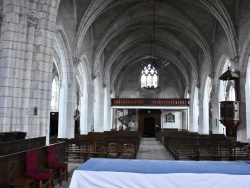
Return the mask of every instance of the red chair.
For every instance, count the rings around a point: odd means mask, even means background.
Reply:
[[[51,188],[51,179],[52,175],[50,171],[46,171],[38,170],[37,152],[37,150],[30,150],[26,152],[26,177],[30,179],[32,179],[38,182],[39,186],[39,188],[42,188],[44,184],[46,187]]]
[[[68,180],[68,163],[62,163],[64,162],[59,163],[56,158],[56,149],[54,145],[51,145],[47,147],[47,151],[48,165],[49,168],[53,169],[53,173],[54,173],[58,172],[60,177],[59,178],[60,187],[62,184],[62,180],[65,179],[66,179],[67,182]]]

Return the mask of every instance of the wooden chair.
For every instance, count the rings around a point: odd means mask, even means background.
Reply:
[[[86,160],[91,159],[89,158],[93,158],[97,155],[95,155],[96,147],[96,143],[94,142],[87,142],[86,147]]]
[[[107,144],[106,143],[96,142],[96,157],[103,158],[107,158]]]
[[[53,169],[53,177],[57,172],[59,175],[59,179],[60,187],[62,184],[62,180],[64,180],[68,181],[68,163],[60,162],[57,161],[56,156],[56,149],[54,145],[51,145],[46,148],[47,150],[48,166],[49,168]],[[55,179],[54,177],[53,179]]]
[[[37,152],[37,150],[28,150],[26,153],[26,176],[28,179],[32,179],[39,184],[39,188],[42,188],[44,184],[47,188],[51,188],[51,179],[52,175],[51,171],[46,171],[38,170]]]
[[[108,154],[108,157],[111,158],[118,158],[119,154],[118,148],[119,150],[119,144],[117,143],[109,143],[107,150]]]
[[[135,149],[133,144],[127,143],[128,144],[124,144],[122,155],[123,158],[135,158]]]

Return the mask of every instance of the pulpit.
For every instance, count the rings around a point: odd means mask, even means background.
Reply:
[[[233,129],[238,125],[240,121],[239,108],[239,103],[241,102],[237,101],[221,101],[220,104],[220,121],[228,130],[230,135],[232,135]],[[228,68],[228,70],[222,74],[219,78],[221,80],[226,81],[233,80],[235,81],[234,86],[235,84],[235,96],[236,100],[238,100],[238,83],[239,75]]]
[[[220,104],[220,122],[228,129],[230,134],[231,134],[234,128],[238,125],[240,121],[239,106],[240,101],[221,101]]]

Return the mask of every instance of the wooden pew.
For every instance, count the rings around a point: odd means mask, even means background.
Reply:
[[[246,148],[249,147],[249,143],[244,142],[240,142],[236,141],[237,142],[233,142],[234,152],[235,161],[236,160],[248,160],[249,162],[250,158],[250,153],[249,149]]]
[[[135,158],[139,147],[141,137],[141,133],[140,132],[130,131],[107,131],[103,132],[92,132],[85,136],[83,140],[82,140],[80,136],[74,139],[67,139],[66,142],[66,156],[67,160],[76,159],[81,159],[84,161],[88,160],[91,157],[106,157],[108,156],[108,152],[107,147],[110,143],[118,143],[119,145],[119,156],[122,156],[123,148],[124,148],[124,144],[133,144],[135,149]],[[91,149],[89,149],[91,145],[95,147]]]
[[[242,149],[238,149],[233,142],[222,134],[200,135],[197,133],[193,133],[186,131],[179,131],[177,132],[166,132],[162,134],[164,138],[164,145],[173,157],[177,160],[181,159],[198,160],[235,160],[240,158],[240,150],[242,153]],[[242,157],[248,158],[245,152]]]
[[[17,140],[2,142],[0,142],[0,156],[7,155],[12,153],[16,153],[21,151],[28,150],[34,148],[45,146],[46,142],[46,137],[36,137],[38,138],[33,138]]]
[[[8,185],[15,180],[21,178],[25,178],[26,164],[26,150],[21,152],[13,153],[8,155],[0,156],[0,187],[6,188],[10,186]],[[46,150],[46,146],[42,146],[44,147],[33,148],[33,149],[37,149],[38,153],[39,169],[47,169],[47,161]],[[65,143],[63,142],[61,143],[54,144],[56,145],[57,159],[60,163],[65,161]],[[54,180],[58,179],[56,177]]]

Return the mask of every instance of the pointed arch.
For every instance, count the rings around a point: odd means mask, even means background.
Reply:
[[[80,97],[81,105],[80,109],[81,113],[80,128],[80,134],[87,134],[91,128],[91,126],[93,123],[93,112],[90,112],[92,111],[88,109],[92,109],[92,101],[93,101],[92,97],[93,95],[91,87],[92,88],[91,82],[92,83],[90,72],[91,72],[89,65],[88,67],[89,62],[87,57],[86,55],[82,55],[80,58],[80,63],[78,67],[77,77],[79,78],[80,85],[81,87],[79,93],[80,91]]]
[[[60,60],[60,92],[59,113],[59,114],[58,137],[67,138],[73,138],[74,136],[74,117],[73,119],[74,113],[74,97],[76,97],[75,91],[75,82],[74,75],[73,70],[74,72],[73,66],[72,68],[73,63],[70,57],[72,57],[70,49],[66,35],[65,35],[63,30],[57,30],[54,37],[55,43],[55,50],[57,51],[58,57]],[[70,89],[68,88],[71,87]]]

